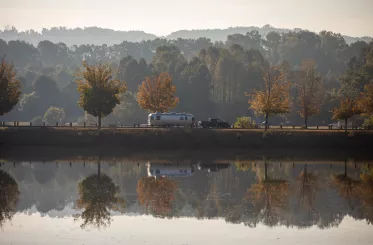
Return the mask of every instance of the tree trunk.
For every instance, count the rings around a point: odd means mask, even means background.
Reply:
[[[309,128],[308,127],[308,123],[307,125],[308,118],[306,117],[304,118],[305,122],[305,129]]]
[[[345,160],[344,167],[344,177],[346,180],[347,176],[347,163]]]
[[[268,126],[268,113],[266,113],[265,116],[265,132],[267,130]]]
[[[265,161],[264,165],[265,163],[265,174],[264,179],[266,182],[267,178],[267,162]]]
[[[98,178],[100,179],[101,170],[100,161],[98,163]]]
[[[101,129],[101,117],[102,119],[101,112],[98,117],[98,129]]]
[[[346,117],[345,119],[345,132],[347,132],[347,123],[348,119]]]

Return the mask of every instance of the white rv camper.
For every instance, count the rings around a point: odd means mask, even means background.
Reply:
[[[155,112],[157,113],[152,113],[148,115],[148,125],[151,126],[188,126],[192,127],[194,124],[195,120],[194,115],[186,113],[174,113],[176,112],[163,113]]]

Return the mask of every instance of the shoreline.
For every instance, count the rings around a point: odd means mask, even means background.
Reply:
[[[286,155],[315,155],[332,156],[345,158],[351,155],[358,158],[359,154],[373,157],[373,131],[360,131],[356,130],[347,132],[334,130],[333,131],[321,130],[271,130],[267,132],[260,130],[246,130],[234,129],[224,130],[202,129],[105,129],[100,131],[89,129],[66,129],[44,128],[0,128],[0,159],[2,156],[41,155],[62,156],[67,155],[78,156],[83,155],[108,156],[124,156],[136,154],[155,155],[162,152],[171,152],[178,155],[187,155],[191,153],[203,156],[226,155],[233,156],[239,154],[279,156]]]

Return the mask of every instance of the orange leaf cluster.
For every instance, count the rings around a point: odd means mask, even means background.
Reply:
[[[158,76],[152,79],[148,77],[146,79],[139,87],[139,89],[137,97],[140,107],[151,112],[166,112],[173,108],[175,108],[179,101],[179,98],[174,95],[176,91],[176,87],[172,84],[172,80],[171,76],[167,73],[163,72]]]

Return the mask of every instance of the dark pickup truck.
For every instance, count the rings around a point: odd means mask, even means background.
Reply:
[[[218,119],[209,118],[208,121],[199,121],[198,124],[199,127],[208,128],[229,128],[231,127],[229,123]]]

